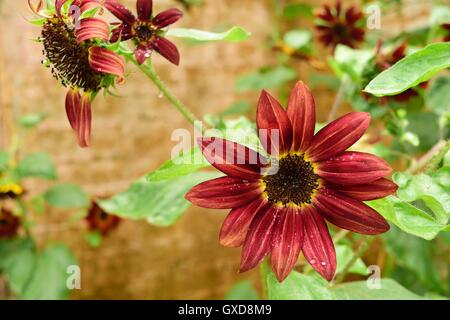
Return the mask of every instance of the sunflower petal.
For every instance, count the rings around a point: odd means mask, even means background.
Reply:
[[[292,125],[293,131],[292,151],[305,151],[309,146],[313,138],[316,120],[315,107],[315,101],[308,87],[300,80],[293,89],[289,98],[287,110],[287,115]]]
[[[136,60],[140,66],[142,64],[146,61],[146,59],[150,57],[152,51],[151,47],[143,45],[138,45],[134,52]]]
[[[385,178],[382,178],[375,181],[366,184],[356,185],[333,185],[332,187],[333,189],[353,198],[361,201],[365,201],[379,199],[393,194],[397,191],[398,187],[395,183]]]
[[[130,10],[125,7],[117,1],[115,0],[106,0],[105,4],[104,4],[107,9],[115,16],[120,20],[125,23],[129,25],[131,25],[135,22],[136,18],[135,17]]]
[[[267,204],[264,200],[260,198],[256,198],[251,202],[241,207],[233,209],[228,215],[224,221],[221,228],[220,235],[220,244],[224,246],[231,247],[238,247],[242,245],[244,241],[248,231],[250,225],[258,211],[263,209],[268,210],[263,206]]]
[[[123,58],[115,53],[105,48],[99,47],[90,47],[89,50],[89,63],[91,68],[95,71],[114,75],[118,77],[118,82],[122,82],[124,78],[125,68],[125,62]]]
[[[273,206],[269,206],[267,210],[260,210],[251,223],[243,245],[241,259],[240,272],[244,272],[254,268],[257,264],[263,260],[265,256],[269,253],[272,247],[272,239],[274,226],[279,215],[279,209]]]
[[[352,185],[369,183],[379,179],[388,175],[392,172],[390,165],[382,159],[372,154],[359,152],[344,152],[339,155],[322,162],[318,163],[317,174],[324,179],[335,184]]]
[[[150,20],[152,13],[153,1],[151,0],[137,0],[136,5],[138,16],[139,19],[142,20]]]
[[[389,225],[381,215],[371,208],[362,202],[335,191],[334,191],[327,187],[322,187],[319,191],[314,201],[315,206],[328,221],[341,228],[358,233],[372,235],[383,233],[389,230]]]
[[[160,13],[153,18],[152,23],[152,24],[158,28],[163,28],[168,26],[174,23],[180,19],[183,15],[183,12],[178,9],[174,8],[171,8]]]
[[[322,161],[337,155],[344,151],[360,139],[369,126],[370,120],[370,114],[363,112],[353,112],[341,117],[330,123],[319,131],[314,137],[312,142],[307,152],[310,157],[311,161]]]
[[[223,209],[237,208],[243,206],[262,194],[260,187],[260,183],[257,181],[251,181],[234,178],[226,176],[206,181],[194,187],[186,194],[185,198],[197,206],[208,208]]]
[[[151,44],[154,49],[155,50],[173,64],[178,66],[180,61],[180,55],[178,50],[176,46],[170,41],[165,38],[161,37],[157,37]]]
[[[85,18],[80,21],[80,27],[75,31],[77,43],[81,43],[83,41],[94,39],[99,39],[105,41],[107,41],[109,37],[109,26],[104,20],[96,18]]]
[[[304,255],[306,259],[316,271],[329,281],[332,279],[335,273],[337,263],[335,249],[326,224],[321,215],[312,207],[308,207],[303,210],[302,214],[304,229],[304,239],[302,249]]]
[[[275,226],[272,240],[273,246],[271,254],[271,262],[272,268],[279,282],[282,282],[289,274],[294,267],[296,263],[303,244],[303,239],[304,233],[301,213],[296,211],[295,209],[287,208],[280,214],[280,218]]]
[[[290,150],[292,143],[292,127],[287,114],[277,100],[270,95],[267,91],[263,90],[258,103],[257,116],[257,124],[260,141],[269,154],[276,155]]]
[[[237,143],[223,139],[214,137],[212,138],[200,138],[198,141],[200,147],[207,161],[212,164],[215,168],[232,177],[244,179],[260,179],[264,167],[266,167],[268,162],[266,158],[255,151]]]

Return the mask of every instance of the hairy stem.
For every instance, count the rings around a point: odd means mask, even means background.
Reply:
[[[344,75],[341,80],[340,86],[333,105],[328,117],[327,121],[328,123],[334,120],[339,109],[342,103],[346,89],[349,79],[347,75]]]
[[[441,140],[433,146],[430,150],[419,159],[411,164],[407,171],[409,173],[418,173],[424,168],[427,173],[430,173],[436,169],[440,162],[446,154],[450,149],[450,140],[444,141],[446,140]]]
[[[157,74],[155,70],[151,61],[150,60],[145,64],[139,65],[133,57],[132,61],[157,87],[160,91],[169,101],[185,118],[188,121],[196,127],[201,130],[200,121],[190,110],[190,109],[183,104],[166,86]]]

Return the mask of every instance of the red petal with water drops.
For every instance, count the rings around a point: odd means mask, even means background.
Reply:
[[[179,20],[183,15],[183,12],[178,9],[175,8],[171,8],[160,13],[153,18],[152,23],[152,24],[158,28],[163,28],[172,24]]]
[[[142,64],[146,61],[146,59],[150,57],[152,51],[151,47],[143,45],[138,45],[134,52],[136,60],[140,66]]]
[[[185,198],[197,206],[208,208],[223,209],[227,209],[240,207],[250,202],[256,197],[261,196],[262,192],[260,186],[260,182],[255,180],[251,181],[228,177],[221,177],[207,181],[206,181],[194,187],[186,194]]]
[[[341,228],[358,233],[372,235],[383,233],[389,230],[389,225],[383,217],[377,212],[362,202],[330,189],[329,187],[323,187],[319,190],[314,202],[315,206],[328,221]]]
[[[397,184],[387,179],[384,178],[377,180],[370,183],[358,185],[333,185],[331,188],[355,199],[362,201],[366,201],[378,199],[383,198],[390,195],[395,194],[398,188]]]
[[[292,143],[292,135],[293,135],[291,123],[285,111],[276,99],[271,96],[267,91],[263,90],[259,99],[256,118],[259,136],[260,141],[269,154],[276,155],[281,154],[290,150]]]
[[[300,80],[293,89],[289,98],[287,110],[287,115],[292,125],[293,133],[292,151],[305,151],[309,146],[313,138],[316,120],[315,107],[315,101],[308,87]]]
[[[287,277],[294,267],[297,261],[303,242],[304,231],[303,226],[301,211],[291,208],[285,208],[280,215],[280,219],[278,220],[274,230],[273,239],[272,237],[273,246],[271,254],[271,265],[278,281],[281,282]]]
[[[324,179],[335,184],[352,185],[363,184],[372,182],[388,175],[392,172],[392,169],[388,163],[382,159],[372,154],[359,152],[344,152],[339,155],[317,164],[316,173]]]
[[[139,20],[150,20],[152,13],[153,1],[151,0],[137,0],[136,5],[138,16]]]
[[[224,246],[231,247],[238,247],[242,245],[244,241],[248,231],[250,225],[258,211],[261,210],[267,211],[267,202],[261,198],[257,198],[249,203],[241,207],[233,209],[228,215],[224,221],[220,233],[220,244]]]
[[[326,224],[321,215],[312,207],[307,207],[303,209],[302,214],[304,229],[304,237],[302,249],[304,255],[306,259],[316,271],[329,281],[331,281],[335,273],[337,263],[335,249]]]
[[[129,25],[131,25],[135,22],[136,18],[135,17],[130,10],[129,10],[117,1],[115,0],[106,0],[105,4],[104,4],[107,9],[115,16],[120,20],[125,23]]]
[[[114,75],[118,77],[118,82],[122,82],[124,78],[125,68],[125,62],[123,58],[115,53],[107,49],[99,47],[91,47],[89,50],[89,62],[92,69],[98,72]]]
[[[155,50],[169,61],[175,65],[179,65],[180,59],[180,55],[178,50],[176,46],[170,41],[165,38],[161,37],[157,37],[151,44],[151,45]]]
[[[333,121],[323,128],[315,135],[311,144],[307,151],[311,161],[317,162],[322,161],[337,155],[344,151],[351,146],[361,138],[367,129],[370,123],[370,114],[363,112],[351,112]]]
[[[257,264],[263,260],[265,256],[269,253],[272,247],[272,241],[273,231],[275,224],[280,212],[278,208],[271,206],[266,210],[260,210],[250,225],[250,226],[243,245],[241,259],[240,272],[244,272],[254,268]]]
[[[266,158],[255,151],[237,143],[219,138],[213,137],[211,138],[202,138],[198,140],[199,145],[207,161],[212,164],[215,168],[232,177],[244,179],[258,179],[261,177],[264,168],[268,163]]]

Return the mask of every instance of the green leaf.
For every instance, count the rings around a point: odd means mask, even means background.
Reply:
[[[391,279],[380,279],[380,289],[368,289],[366,281],[351,282],[338,285],[331,290],[338,299],[347,300],[422,300],[426,299],[409,291]]]
[[[27,285],[25,290],[21,294],[21,298],[29,300],[54,300],[67,299],[70,292],[67,286],[67,279],[68,277],[67,268],[73,265],[77,265],[77,260],[69,248],[62,244],[48,246],[44,251],[37,254],[32,276]]]
[[[296,72],[292,69],[288,67],[284,66],[279,66],[275,67],[260,69],[259,71],[241,76],[237,81],[234,89],[238,92],[253,91],[272,88],[278,87],[283,85],[287,82],[294,79],[296,76]]]
[[[171,179],[182,176],[190,174],[196,172],[201,169],[211,165],[204,159],[199,147],[196,146],[188,152],[182,153],[172,159],[167,161],[155,171],[148,174],[147,179],[154,182],[158,181]]]
[[[247,281],[243,281],[238,283],[233,286],[225,296],[225,300],[257,300],[259,299],[258,294],[252,285],[251,282]]]
[[[342,272],[344,268],[347,264],[351,260],[353,256],[353,252],[351,248],[345,245],[335,245],[336,252],[337,262],[336,274]],[[358,258],[348,272],[361,275],[368,275],[368,271],[366,266],[362,260],[362,259]]]
[[[102,242],[102,236],[100,232],[98,231],[94,231],[86,234],[85,238],[87,242],[88,242],[90,246],[96,248],[100,246]]]
[[[30,129],[35,127],[38,125],[47,118],[47,114],[45,113],[31,113],[33,114],[29,114],[22,116],[19,120],[19,124],[24,127]]]
[[[423,82],[428,80],[441,70],[450,67],[450,42],[444,43],[436,43],[430,44],[424,48],[413,53],[407,56],[388,69],[382,72],[367,85],[364,91],[379,97],[389,95],[396,95]]]
[[[89,204],[89,196],[80,186],[72,184],[60,184],[52,187],[47,191],[44,195],[45,200],[51,205],[57,207],[65,209],[78,208],[87,207]]]
[[[390,196],[385,198],[367,202],[368,205],[378,212],[389,221],[393,223],[401,229],[406,232],[425,239],[430,240],[437,236],[441,230],[445,230],[446,226],[440,223],[424,211],[416,207],[393,196]]]
[[[0,150],[0,171],[6,170],[9,166],[10,157],[8,152],[3,150]]]
[[[117,215],[122,217],[136,220],[139,219],[145,219],[150,223],[159,226],[168,226],[174,223],[189,206],[190,204],[183,196],[194,186],[206,180],[218,177],[220,174],[216,172],[198,172],[192,174],[161,181],[147,181],[147,179],[143,178],[132,184],[129,189],[122,193],[116,195],[110,199],[100,201],[100,206],[108,212],[113,212]]]
[[[313,14],[313,10],[312,6],[308,4],[298,3],[293,3],[285,6],[283,10],[283,16],[289,20],[293,20],[297,19],[301,17],[305,17],[310,18],[314,16]]]
[[[311,31],[305,30],[291,30],[284,35],[284,41],[290,48],[298,50],[307,47],[311,45],[312,35]]]
[[[395,173],[393,177],[394,180],[399,187],[397,194],[400,199],[407,202],[412,202],[420,199],[426,204],[428,208],[432,210],[438,222],[442,224],[446,224],[450,215],[450,194],[448,190],[450,190],[449,174],[450,167],[448,168],[442,168],[437,175],[437,177],[441,178],[443,184],[434,181],[433,177],[426,174],[412,175],[405,173]]]
[[[224,32],[217,33],[194,29],[176,28],[169,29],[166,34],[166,36],[170,36],[177,37],[185,39],[198,41],[202,42],[219,41],[239,42],[247,39],[250,37],[251,33],[242,28],[243,27],[235,26]]]
[[[334,58],[328,61],[333,70],[338,77],[342,78],[344,74],[347,74],[353,81],[358,82],[362,82],[362,75],[369,62],[374,56],[374,50],[369,50],[353,49],[343,45],[338,45],[335,51]]]
[[[437,114],[442,115],[450,112],[450,76],[441,76],[434,80],[430,88],[426,93],[426,101],[428,106],[431,110]]]
[[[333,293],[327,288],[327,282],[316,275],[308,276],[294,271],[280,284],[271,270],[265,276],[267,292],[267,300],[330,300],[335,298]]]
[[[51,180],[55,180],[57,178],[57,174],[56,169],[51,158],[48,154],[44,153],[34,153],[28,155],[20,161],[16,169],[17,173],[20,178],[37,177]]]

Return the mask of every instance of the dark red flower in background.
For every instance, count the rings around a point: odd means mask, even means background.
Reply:
[[[406,50],[408,45],[405,41],[399,45],[386,54],[383,53],[381,49],[382,43],[383,42],[379,41],[377,46],[376,59],[376,63],[377,73],[380,73],[385,70],[389,68],[402,59],[406,56]],[[380,98],[381,104],[386,104],[387,100],[392,99],[398,102],[406,102],[415,97],[419,95],[418,91],[414,88],[411,88],[397,95],[393,96],[388,96]],[[428,88],[428,82],[424,82],[419,85],[422,89]]]
[[[332,47],[333,51],[338,44],[343,44],[353,48],[360,42],[364,42],[365,32],[363,27],[361,26],[364,20],[364,14],[355,6],[351,6],[345,10],[342,9],[341,1],[337,1],[333,9],[330,5],[326,4],[317,12],[316,16],[318,20],[315,26],[319,33],[319,39],[325,46]]]
[[[9,210],[5,208],[1,208],[0,215],[0,238],[10,238],[15,236],[20,226],[20,218],[13,215],[13,213]]]
[[[445,42],[449,42],[450,40],[450,23],[446,23],[441,25],[443,29],[445,29],[447,31],[447,35],[444,37],[443,41]]]
[[[136,45],[135,53],[135,57],[139,65],[143,63],[150,57],[152,50],[156,51],[172,63],[178,66],[180,57],[177,47],[171,42],[163,37],[164,31],[161,29],[165,28],[179,20],[183,14],[180,10],[173,8],[164,11],[153,17],[152,12],[153,0],[137,0],[136,4],[138,16],[136,17],[125,7],[115,0],[106,0],[105,7],[113,14],[122,21],[112,32],[111,42],[115,42],[119,40],[125,41],[133,38]]]
[[[41,0],[35,5],[29,0],[30,8],[37,14],[45,18],[39,40],[43,43],[45,59],[44,64],[50,67],[54,77],[60,81],[62,85],[69,88],[65,103],[67,115],[71,126],[76,133],[79,145],[86,148],[90,143],[91,123],[91,103],[97,92],[111,84],[110,77],[116,76],[120,83],[124,78],[124,60],[113,52],[101,46],[98,41],[108,41],[109,35],[109,25],[104,21],[94,17],[83,18],[75,22],[72,13],[62,11],[63,5],[69,0],[55,0],[55,7],[56,13],[51,16],[43,16],[41,10],[44,6]],[[80,7],[80,14],[91,8],[101,6],[101,0],[73,0],[70,5]]]
[[[89,210],[89,212],[86,218],[88,225],[89,230],[94,231],[98,231],[104,236],[108,235],[112,230],[116,229],[121,221],[121,219],[117,216],[106,212],[99,206],[97,202],[93,201]]]
[[[263,91],[258,104],[257,119],[260,140],[271,157],[271,161],[255,151],[236,143],[218,138],[202,138],[199,143],[205,157],[214,167],[223,172],[226,176],[204,182],[191,189],[186,198],[194,204],[205,208],[232,209],[223,224],[220,234],[220,243],[225,246],[234,247],[243,246],[240,271],[243,272],[255,267],[266,255],[271,254],[271,264],[278,280],[283,281],[293,268],[301,251],[312,266],[327,280],[332,280],[336,267],[336,253],[325,220],[339,227],[359,233],[373,235],[389,230],[389,225],[382,216],[362,202],[383,197],[396,192],[396,185],[384,177],[392,172],[389,164],[374,155],[345,150],[359,140],[369,126],[370,114],[359,112],[350,113],[332,122],[314,135],[315,121],[315,102],[307,86],[300,81],[291,93],[286,111],[271,95]],[[273,133],[279,134],[279,139],[271,139]],[[273,163],[279,169],[273,172]]]

